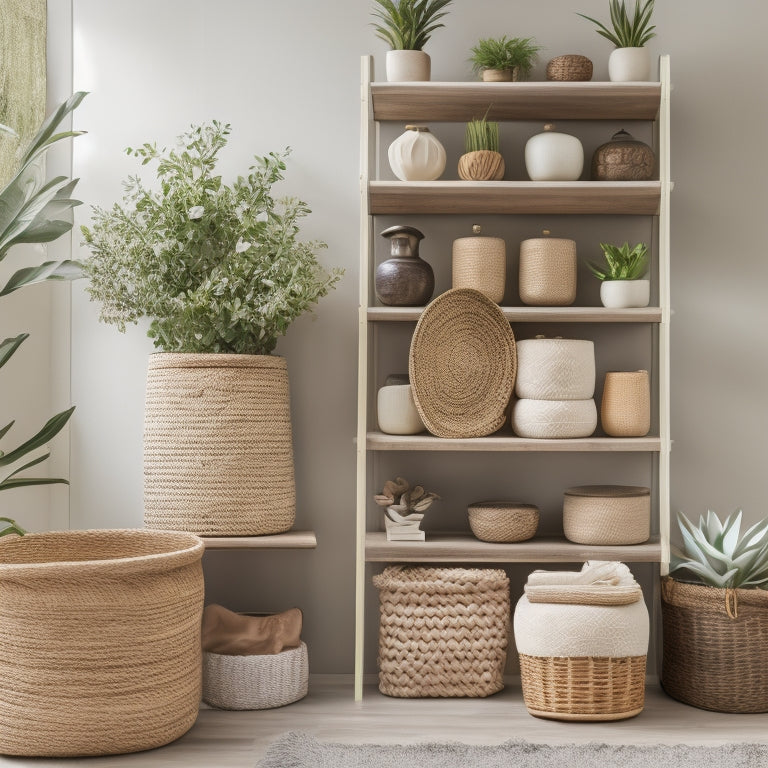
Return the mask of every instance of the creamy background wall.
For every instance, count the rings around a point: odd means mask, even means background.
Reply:
[[[359,56],[372,51],[382,78],[384,48],[369,29],[369,3],[358,0],[265,2],[184,0],[72,0],[72,30],[63,22],[51,27],[49,35],[73,40],[73,87],[93,92],[76,114],[76,125],[90,131],[74,147],[74,173],[82,177],[80,195],[85,202],[109,205],[121,195],[121,180],[137,168],[121,149],[148,139],[167,144],[190,123],[215,118],[234,124],[224,175],[243,171],[252,155],[291,145],[294,149],[283,189],[308,201],[314,212],[304,225],[304,237],[326,239],[325,262],[347,268],[345,280],[318,307],[316,319],[304,318],[293,325],[277,351],[288,358],[291,373],[298,500],[297,527],[315,529],[320,544],[316,552],[208,553],[205,563],[209,597],[234,609],[278,610],[297,603],[304,609],[314,672],[350,672],[352,665],[354,521],[354,453],[357,329]],[[768,263],[761,255],[768,163],[764,140],[768,126],[763,70],[753,60],[762,48],[768,8],[754,0],[733,5],[689,0],[657,0],[654,54],[671,53],[673,82],[673,307],[673,421],[672,508],[697,513],[709,506],[724,511],[742,505],[751,520],[763,516],[768,476],[764,469],[768,427],[765,281]],[[141,525],[141,439],[146,358],[152,347],[139,326],[123,336],[97,322],[98,311],[78,284],[71,291],[71,372],[62,358],[51,361],[55,381],[71,380],[71,399],[78,407],[71,431],[71,527]],[[449,17],[428,46],[435,80],[470,80],[466,59],[470,46],[482,35],[533,36],[546,47],[533,77],[540,80],[548,57],[582,51],[595,61],[595,79],[606,79],[609,47],[574,11],[605,17],[605,0],[554,0],[511,4],[497,0],[455,0]],[[53,14],[69,7],[67,0],[48,0]],[[69,325],[66,307],[59,307],[57,324]]]

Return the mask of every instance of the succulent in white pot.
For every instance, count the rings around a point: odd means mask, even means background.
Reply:
[[[431,74],[431,60],[428,54],[422,50],[435,30],[444,26],[439,20],[448,14],[444,10],[453,0],[374,0],[375,4],[372,14],[376,19],[373,25],[377,36],[392,47],[386,56],[387,81],[394,82],[429,81]]]
[[[647,269],[647,244],[639,243],[630,248],[626,241],[622,246],[606,243],[600,244],[605,260],[604,265],[588,261],[588,267],[601,282],[600,295],[603,306],[610,308],[623,308],[644,307],[648,305],[650,298],[650,280],[644,279]]]
[[[596,24],[598,33],[616,46],[609,58],[609,79],[614,82],[645,81],[650,80],[651,70],[650,52],[645,46],[648,41],[655,36],[655,26],[650,23],[654,7],[654,0],[636,0],[633,15],[627,11],[625,0],[609,0],[610,18],[612,29],[596,19],[579,13],[584,18]]]

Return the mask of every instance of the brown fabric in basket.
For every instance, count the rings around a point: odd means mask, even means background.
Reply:
[[[285,650],[299,647],[303,616],[300,609],[293,608],[281,613],[265,616],[249,616],[233,612],[220,605],[212,604],[205,607],[202,622],[202,647],[203,651],[227,655],[268,655],[277,654]]]

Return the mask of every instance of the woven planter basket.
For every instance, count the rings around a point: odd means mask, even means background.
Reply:
[[[509,543],[524,541],[533,537],[538,527],[540,513],[538,508],[533,505],[510,501],[485,501],[471,504],[468,508],[468,521],[473,534],[479,539],[486,542]]]
[[[502,690],[510,621],[509,580],[503,570],[490,569],[435,568],[392,566],[373,578],[374,584],[380,591],[379,688],[383,694],[399,697],[484,697]]]
[[[503,156],[498,152],[490,150],[478,150],[461,155],[458,164],[458,173],[461,179],[479,181],[497,181],[503,178],[505,171],[505,162]]]
[[[587,81],[591,80],[593,72],[593,63],[588,57],[576,54],[569,54],[555,57],[548,62],[546,69],[546,79],[550,81]]]
[[[150,356],[147,383],[144,435],[144,487],[145,525],[152,529],[183,530],[210,536],[244,536],[282,533],[292,527],[295,517],[295,492],[288,373],[285,358],[268,355],[158,353]]]
[[[214,707],[230,710],[259,710],[284,706],[305,697],[308,691],[309,669],[307,646],[302,641],[301,646],[270,655],[227,655],[207,652],[203,652],[203,700]]]
[[[666,576],[662,581],[663,663],[661,680],[664,690],[671,696],[683,702],[703,709],[734,713],[759,713],[768,711],[768,592],[760,589],[741,589],[729,590],[678,581]]]
[[[190,534],[136,530],[96,530],[37,534],[0,539],[0,753],[23,756],[78,756],[128,753],[162,746],[184,735],[196,720],[201,692],[200,626],[203,606],[202,541]]]

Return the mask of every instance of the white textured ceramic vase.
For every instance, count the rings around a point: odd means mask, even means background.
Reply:
[[[568,134],[554,132],[554,124],[546,124],[543,132],[532,137],[527,142],[525,148],[525,161],[527,173],[532,181],[573,181],[578,180],[582,173],[584,161],[584,154],[582,145],[579,139]]]
[[[592,435],[597,425],[597,410],[594,399],[580,400],[550,400],[520,399],[514,405],[511,416],[511,425],[516,435],[526,438],[545,439],[559,439],[587,437]]]
[[[588,400],[594,396],[596,375],[594,345],[592,340],[585,340],[537,337],[518,341],[516,346],[517,358],[516,394],[518,398],[541,400]]]
[[[388,82],[398,82],[429,81],[431,74],[431,60],[428,54],[420,50],[389,50],[386,55],[386,73]]]
[[[604,280],[601,285],[600,296],[603,306],[609,308],[636,308],[648,306],[650,298],[650,280],[645,279],[637,280]]]
[[[429,130],[426,126],[407,125],[404,133],[395,139],[389,147],[388,152],[389,163],[395,176],[402,181],[431,181],[440,177],[445,170],[446,162],[446,153],[442,144]]]
[[[651,62],[650,51],[644,47],[632,47],[628,48],[616,48],[609,56],[608,68],[610,82],[633,82],[650,80],[651,70]]]
[[[417,434],[426,430],[414,402],[411,385],[391,385],[381,387],[378,392],[377,410],[379,426],[382,432],[389,434],[404,435]]]

